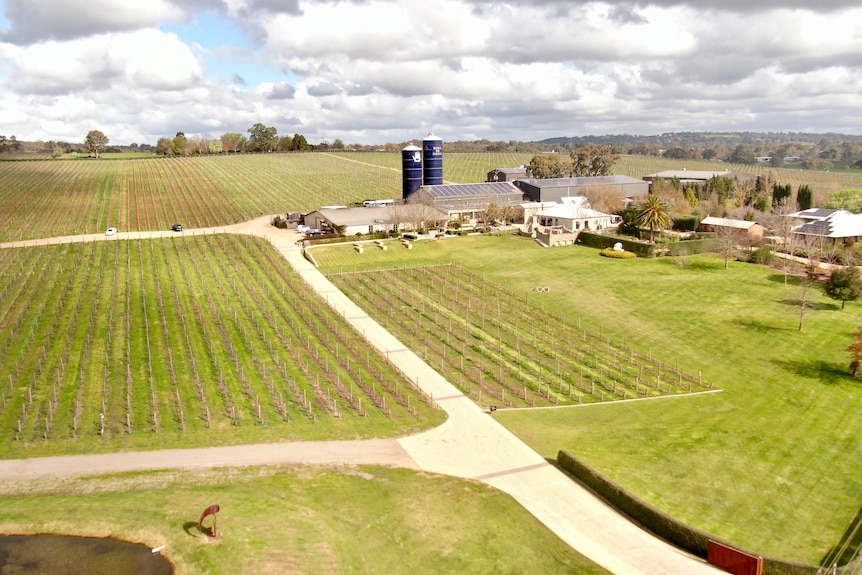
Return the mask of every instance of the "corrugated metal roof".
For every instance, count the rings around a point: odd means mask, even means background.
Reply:
[[[722,218],[709,216],[703,219],[700,223],[703,225],[709,225],[739,229],[747,230],[758,224],[753,221],[739,220],[726,218]]]
[[[563,178],[549,178],[545,179],[535,178],[524,179],[522,180],[537,188],[546,188],[567,186],[576,187],[581,187],[598,184],[621,184],[634,183],[643,184],[643,180],[621,175],[611,175],[609,176],[577,177]]]

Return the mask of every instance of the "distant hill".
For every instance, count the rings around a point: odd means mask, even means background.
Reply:
[[[673,132],[651,135],[616,134],[548,138],[535,143],[545,145],[572,145],[579,146],[591,144],[652,144],[666,146],[673,144],[704,145],[772,144],[802,143],[815,145],[825,139],[835,143],[850,142],[862,143],[862,135],[854,135],[834,133],[772,132]]]

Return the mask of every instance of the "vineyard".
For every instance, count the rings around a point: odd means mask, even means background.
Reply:
[[[365,436],[408,432],[438,423],[443,415],[427,406],[430,402],[378,354],[298,278],[281,256],[262,239],[227,234],[210,234],[158,240],[76,243],[38,248],[0,250],[0,444],[8,457],[41,447],[48,453],[78,448],[114,449],[158,445],[199,445],[260,440],[263,429],[268,439],[314,437],[318,427],[320,436]]]
[[[100,232],[115,226],[121,231],[167,230],[176,221],[188,228],[216,227],[244,221],[266,214],[312,211],[324,205],[346,205],[365,200],[402,197],[400,157],[398,153],[287,153],[278,154],[249,154],[195,157],[100,160],[44,160],[0,162],[0,181],[5,182],[0,192],[0,242]],[[444,180],[458,183],[483,182],[494,168],[519,166],[529,162],[531,155],[510,153],[448,153],[444,160]],[[624,155],[614,167],[614,173],[636,177],[666,169],[729,169],[761,174],[766,168]],[[862,175],[775,169],[778,183],[809,184],[820,201],[834,191],[851,187],[862,188]]]
[[[261,215],[296,211],[307,212],[324,205],[345,204],[378,197],[401,197],[400,173],[357,162],[348,162],[329,154],[299,154],[245,155],[212,157],[104,160],[0,162],[0,181],[5,182],[0,192],[0,242],[44,237],[103,232],[110,226],[123,231],[168,230],[177,221],[188,228],[214,227],[244,221]]]
[[[694,392],[712,389],[698,376],[693,376],[628,347],[614,343],[599,333],[593,333],[552,312],[531,306],[526,299],[459,266],[441,265],[376,271],[341,273],[329,276],[334,283],[411,349],[482,406],[521,407],[566,405]]]

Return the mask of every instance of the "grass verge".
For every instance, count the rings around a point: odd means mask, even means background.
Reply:
[[[176,564],[178,574],[336,573],[351,574],[382,573],[438,574],[607,573],[568,547],[508,496],[480,483],[398,469],[371,467],[322,467],[280,468],[215,469],[204,473],[170,472],[119,475],[34,483],[24,486],[0,485],[0,531],[8,533],[63,533],[117,537],[155,547],[165,545],[164,553]],[[219,503],[218,527],[223,538],[217,541],[207,540],[196,528],[201,510],[214,503]]]

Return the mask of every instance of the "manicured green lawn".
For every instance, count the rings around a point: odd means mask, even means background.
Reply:
[[[480,483],[418,473],[410,470],[370,467],[325,468],[321,467],[281,468],[218,469],[203,473],[164,472],[87,478],[60,483],[40,482],[26,487],[22,494],[9,484],[0,488],[0,531],[8,533],[71,533],[127,539],[155,547],[165,545],[163,553],[177,565],[177,574],[339,573],[344,574],[388,573],[439,574],[606,573],[560,541],[510,497]],[[215,502],[222,508],[217,518],[221,541],[207,540],[196,528],[202,510]]]
[[[527,238],[469,238],[416,244],[413,250],[355,253],[341,247],[313,251],[322,268],[337,271],[355,266],[382,267],[453,261],[523,294],[536,310],[537,321],[560,313],[589,327],[691,373],[699,372],[722,393],[540,411],[498,411],[496,417],[546,457],[555,457],[560,448],[574,453],[640,496],[680,518],[759,553],[816,563],[836,541],[862,504],[862,478],[858,456],[862,451],[862,421],[859,417],[862,383],[845,375],[852,332],[862,322],[859,303],[848,303],[846,309],[816,292],[801,333],[798,329],[800,287],[793,282],[785,286],[781,272],[735,261],[724,271],[723,260],[707,255],[692,257],[683,272],[671,259],[612,260],[599,257],[597,250],[581,247],[542,249]],[[531,291],[538,285],[552,288],[546,293]]]

